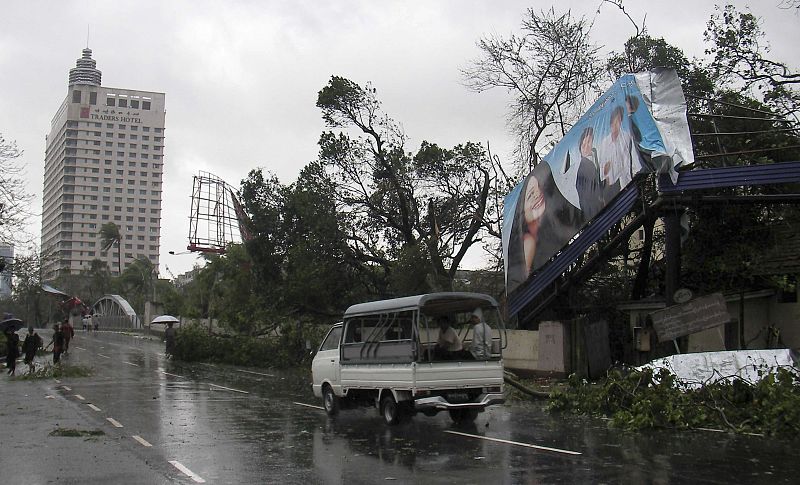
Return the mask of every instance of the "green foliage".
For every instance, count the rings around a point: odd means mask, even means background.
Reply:
[[[765,373],[759,382],[752,384],[738,378],[710,383],[698,388],[688,388],[667,370],[662,369],[655,373],[651,370],[635,371],[613,370],[599,383],[590,383],[574,375],[569,378],[566,387],[552,391],[548,408],[552,411],[562,411],[585,415],[610,417],[612,425],[631,430],[650,428],[702,428],[725,429],[739,433],[760,433],[788,438],[796,438],[800,432],[800,373],[794,368],[780,368],[774,373]]]
[[[177,333],[175,351],[173,355],[175,359],[186,361],[204,361],[248,366],[285,368],[310,364],[312,356],[306,345],[306,340],[310,341],[312,350],[318,346],[327,328],[309,326],[285,325],[281,326],[277,334],[267,337],[225,336],[209,335],[206,328],[194,325],[180,328]]]

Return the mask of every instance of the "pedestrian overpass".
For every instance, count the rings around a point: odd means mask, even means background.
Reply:
[[[128,329],[135,330],[143,328],[143,324],[140,318],[135,312],[127,300],[119,295],[109,294],[103,296],[93,304],[91,310],[92,316],[92,323],[97,325],[99,329]]]

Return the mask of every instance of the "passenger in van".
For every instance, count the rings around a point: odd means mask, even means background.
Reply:
[[[470,323],[474,325],[472,331],[472,339],[469,351],[476,360],[488,360],[491,356],[492,329],[483,319],[483,314],[481,308],[476,308],[472,313],[470,319]]]
[[[452,328],[450,320],[447,315],[443,315],[436,318],[436,321],[439,326],[439,334],[436,345],[434,349],[434,356],[438,359],[451,360],[457,358],[463,350],[463,345],[455,330]]]

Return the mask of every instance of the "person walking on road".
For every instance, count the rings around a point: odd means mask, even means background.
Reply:
[[[69,350],[69,345],[71,340],[74,336],[74,329],[71,325],[68,317],[62,325],[61,329],[64,338],[63,353],[67,354]]]
[[[53,363],[57,365],[60,361],[61,354],[64,349],[64,335],[61,330],[58,324],[53,324],[54,333],[52,339],[48,347],[52,344],[53,346]]]
[[[173,328],[173,322],[168,322],[164,333],[164,337],[166,344],[165,349],[165,353],[168,358],[172,357],[175,349],[176,341],[176,329]]]
[[[43,346],[43,342],[41,338],[31,326],[27,335],[23,343],[24,361],[29,367],[29,373],[33,373],[35,369],[34,363],[33,363],[37,350]]]
[[[19,336],[12,330],[7,330],[5,334],[7,346],[6,359],[7,367],[9,368],[8,373],[11,377],[15,375],[16,365],[16,360],[19,356]]]

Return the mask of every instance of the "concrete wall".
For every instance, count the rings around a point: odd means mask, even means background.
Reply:
[[[508,346],[503,352],[503,359],[505,368],[514,371],[519,371],[524,374],[529,373],[535,373],[538,369],[539,347],[539,332],[526,330],[507,330]]]

